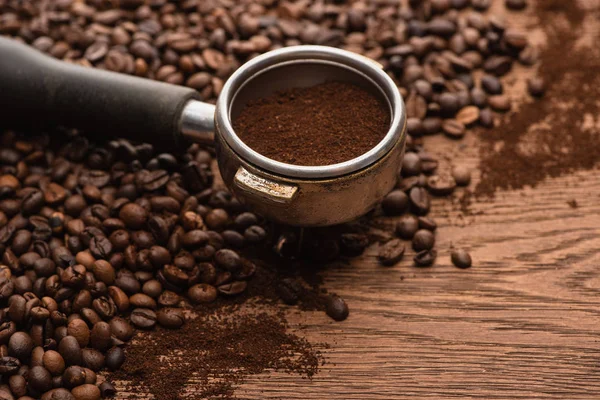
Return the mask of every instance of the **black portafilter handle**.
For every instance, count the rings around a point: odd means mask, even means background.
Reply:
[[[34,126],[43,129],[61,126],[80,129],[98,139],[120,137],[135,141],[152,143],[163,148],[173,148],[182,142],[183,136],[207,142],[212,140],[212,121],[214,114],[214,106],[198,101],[198,93],[192,89],[133,76],[81,66],[57,60],[15,40],[0,37],[0,125],[10,127]],[[196,116],[198,109],[204,115]]]

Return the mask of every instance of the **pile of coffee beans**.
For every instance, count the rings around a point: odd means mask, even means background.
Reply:
[[[193,146],[179,156],[158,152],[150,145],[117,140],[97,146],[78,134],[65,132],[66,138],[43,135],[33,138],[5,131],[0,140],[0,243],[2,254],[0,269],[0,398],[95,399],[112,395],[116,390],[97,376],[98,371],[118,369],[124,361],[123,344],[132,338],[135,328],[150,329],[157,324],[172,329],[184,324],[183,303],[203,304],[242,295],[251,285],[257,262],[245,256],[247,249],[271,247],[270,232],[262,219],[246,210],[229,192],[215,185],[211,167],[214,163],[212,151]],[[242,63],[260,53],[283,46],[309,44],[337,46],[377,60],[398,84],[407,104],[409,141],[397,188],[380,205],[384,213],[398,218],[394,238],[381,245],[378,256],[382,265],[394,265],[403,258],[406,241],[411,241],[416,266],[431,266],[436,260],[435,240],[436,222],[429,218],[430,196],[445,196],[470,183],[470,171],[457,166],[449,173],[437,173],[438,161],[423,149],[422,136],[440,133],[458,140],[474,125],[494,126],[497,112],[506,112],[512,107],[499,78],[508,73],[515,62],[531,66],[538,57],[524,33],[511,28],[495,16],[485,16],[490,0],[410,0],[407,5],[397,0],[340,2],[332,1],[125,0],[116,3],[108,0],[73,1],[0,0],[0,34],[15,37],[50,55],[70,62],[194,87],[206,101],[214,101],[228,76]],[[366,233],[353,231],[303,242],[303,254],[312,261],[328,261],[340,256],[357,256],[371,243]],[[322,308],[336,321],[348,317],[348,305],[338,296],[327,296]],[[288,278],[279,284],[278,292],[286,304],[301,301],[302,286]],[[454,250],[451,261],[460,268],[471,267],[471,257],[461,249]],[[290,235],[274,241],[276,251],[284,255],[295,245]],[[543,81],[531,80],[529,89],[535,96],[543,94]],[[523,9],[526,1],[506,1],[507,8]],[[475,70],[484,70],[480,79]]]

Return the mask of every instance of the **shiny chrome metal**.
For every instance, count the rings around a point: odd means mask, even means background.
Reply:
[[[211,105],[191,100],[184,110],[181,122],[183,136],[195,142],[210,143],[214,115],[214,138],[219,168],[225,184],[252,210],[274,221],[295,226],[325,226],[349,221],[366,213],[395,186],[402,161],[406,136],[406,113],[404,104],[396,85],[377,63],[351,52],[324,46],[295,46],[275,50],[254,58],[239,68],[226,82],[217,101],[216,109]],[[361,86],[379,98],[390,110],[390,128],[382,140],[375,147],[359,157],[337,164],[321,166],[302,166],[282,163],[259,154],[246,145],[235,133],[232,122],[248,102],[271,94],[279,90],[298,87],[306,87],[333,80],[349,82]]]
[[[226,82],[217,101],[216,125],[219,132],[226,142],[240,157],[257,166],[270,172],[290,177],[306,179],[330,178],[354,172],[373,164],[391,150],[401,137],[406,118],[405,108],[399,92],[394,82],[383,70],[361,56],[344,50],[322,46],[293,46],[268,52],[251,60],[239,68]],[[247,87],[254,81],[261,80],[262,86],[251,86],[252,96],[259,97],[283,88],[309,86],[333,79],[351,81],[376,88],[388,104],[392,117],[389,131],[381,142],[368,152],[354,159],[337,164],[322,166],[300,166],[283,163],[266,157],[251,149],[234,132],[231,120],[240,104],[248,100],[239,97],[249,96]]]
[[[181,127],[181,134],[184,140],[188,142],[204,144],[210,144],[214,143],[214,131],[215,105],[194,100],[190,100],[185,106],[182,112],[180,125]]]

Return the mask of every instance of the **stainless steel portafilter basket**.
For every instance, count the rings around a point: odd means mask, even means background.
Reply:
[[[86,68],[55,60],[17,42],[0,38],[0,105],[14,123],[28,120],[83,129],[87,132],[107,134],[171,147],[182,142],[215,143],[219,166],[224,181],[240,200],[256,212],[274,221],[295,226],[327,226],[349,221],[366,213],[394,187],[401,165],[406,135],[406,114],[403,101],[393,81],[376,63],[348,51],[322,46],[296,46],[275,50],[252,59],[237,70],[226,82],[215,106],[199,101],[196,92],[192,89],[101,70]],[[353,83],[370,92],[389,107],[391,118],[388,132],[380,143],[359,157],[337,164],[321,166],[302,166],[283,163],[266,157],[248,147],[234,132],[232,122],[249,101],[266,96],[283,89],[312,86],[327,81],[339,81]]]

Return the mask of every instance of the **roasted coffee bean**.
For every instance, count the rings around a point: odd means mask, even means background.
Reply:
[[[151,297],[145,294],[141,293],[136,293],[129,298],[131,306],[141,308],[146,308],[155,309],[157,305],[155,300]]]
[[[111,241],[107,238],[103,236],[96,236],[91,239],[89,245],[89,249],[92,255],[97,259],[106,259],[109,257],[113,250]]]
[[[521,10],[527,7],[527,0],[505,0],[505,6],[510,9],[515,10]]]
[[[377,257],[380,263],[385,266],[392,266],[399,262],[402,258],[404,254],[405,250],[405,246],[400,239],[392,239],[380,247],[378,253]]]
[[[18,397],[22,397],[26,395],[27,391],[27,381],[23,376],[19,375],[12,375],[8,380],[9,387],[12,393],[13,394]]]
[[[472,260],[470,254],[466,251],[462,249],[456,249],[451,252],[451,260],[454,265],[459,268],[464,269],[470,268],[472,264]]]
[[[0,359],[0,375],[5,376],[11,375],[17,372],[21,366],[20,360],[14,357],[6,356],[2,356]]]
[[[413,152],[406,152],[403,159],[401,172],[403,176],[411,176],[418,175],[421,171],[421,161],[419,155]]]
[[[176,306],[180,301],[181,300],[178,294],[174,292],[169,290],[165,290],[159,297],[157,302],[161,306],[165,307],[169,307]]]
[[[430,193],[437,196],[445,196],[450,194],[454,191],[456,187],[456,183],[454,179],[451,175],[445,174],[435,175],[428,178],[427,183],[427,187]]]
[[[340,297],[335,295],[331,295],[327,297],[326,306],[326,312],[328,316],[337,321],[343,321],[348,317],[349,313],[349,309],[345,301]]]
[[[62,375],[65,369],[65,362],[62,356],[57,351],[49,350],[44,353],[43,358],[43,365],[53,376]]]
[[[75,387],[71,391],[71,392],[75,399],[80,400],[78,399],[85,400],[99,400],[101,397],[100,389],[96,385],[92,384],[86,384],[88,383]]]
[[[69,390],[62,388],[56,388],[47,392],[42,395],[41,400],[76,400],[76,399],[71,393]]]
[[[182,309],[178,308],[163,308],[157,312],[157,320],[161,326],[168,328],[178,328],[182,326],[185,322],[185,318]]]
[[[102,398],[107,398],[112,397],[116,394],[116,390],[114,386],[109,382],[107,381],[103,381],[99,386]]]
[[[52,377],[50,373],[44,367],[40,366],[35,366],[29,369],[28,378],[28,385],[32,388],[40,392],[46,392],[52,388]]]
[[[244,233],[244,237],[247,242],[253,244],[259,243],[265,240],[267,236],[266,232],[261,226],[257,225],[253,225],[245,229]]]
[[[449,137],[455,139],[460,139],[465,135],[466,131],[464,124],[459,121],[455,119],[448,119],[443,122],[442,127],[443,132]]]
[[[400,215],[407,211],[409,206],[409,200],[407,195],[401,190],[394,190],[387,195],[383,200],[381,204],[383,210],[385,214],[391,216]]]
[[[367,236],[363,234],[353,233],[345,233],[340,235],[340,250],[343,255],[350,257],[354,257],[358,256],[363,253],[365,249],[369,244],[369,240]]]
[[[239,255],[235,252],[231,250],[227,249],[221,249],[215,253],[214,260],[216,265],[228,271],[233,271],[237,270],[240,266],[240,259]]]
[[[194,303],[209,303],[214,301],[217,297],[217,289],[213,286],[206,283],[201,283],[193,286],[189,288],[187,293],[190,300]]]
[[[218,286],[217,289],[219,293],[229,296],[233,296],[238,295],[242,293],[246,290],[247,286],[247,281],[234,281],[234,282],[223,284]]]
[[[435,221],[431,218],[423,216],[419,217],[418,218],[419,228],[421,229],[425,229],[433,232],[437,229],[437,225]]]
[[[132,311],[130,318],[131,321],[136,327],[144,329],[149,329],[153,327],[156,323],[157,317],[155,312],[149,309],[137,308]]]
[[[125,223],[128,228],[133,229],[142,229],[145,225],[148,218],[148,214],[146,210],[142,207],[135,203],[128,203],[122,207],[119,213],[119,218]]]
[[[541,97],[544,95],[545,91],[545,83],[542,77],[535,77],[533,78],[528,79],[527,84],[528,90],[531,95],[532,96],[537,97]]]
[[[20,332],[13,333],[8,342],[8,356],[15,357],[22,361],[27,360],[31,354],[34,346],[34,343],[31,337],[25,332],[20,331]]]
[[[452,168],[452,176],[458,186],[468,186],[471,180],[471,174],[470,169],[465,166],[459,165]]]
[[[430,250],[424,250],[417,253],[414,258],[415,265],[419,266],[420,267],[425,267],[433,265],[437,256],[437,251],[432,249]]]
[[[396,234],[403,239],[407,240],[411,240],[419,228],[419,222],[416,216],[410,215],[406,215],[401,217],[396,226]]]
[[[435,237],[433,233],[429,230],[423,229],[419,229],[415,234],[412,241],[412,246],[414,250],[418,252],[424,250],[428,250],[432,249],[435,243]]]
[[[82,355],[81,348],[78,341],[75,337],[71,336],[66,336],[59,342],[58,351],[65,361],[66,365],[80,365],[82,360]]]
[[[90,369],[93,371],[98,371],[102,369],[105,365],[105,356],[99,351],[95,349],[88,348],[84,348],[82,351],[82,366]]]
[[[111,330],[112,335],[121,340],[125,342],[129,341],[134,335],[134,330],[130,323],[124,319],[119,317],[114,317],[109,323]]]
[[[205,244],[209,241],[209,237],[207,233],[201,230],[196,229],[185,233],[182,238],[182,244],[184,247],[192,249],[201,246]]]
[[[419,187],[415,187],[410,190],[409,197],[411,206],[416,213],[420,215],[428,214],[430,207],[430,201],[429,196],[424,188]]]

